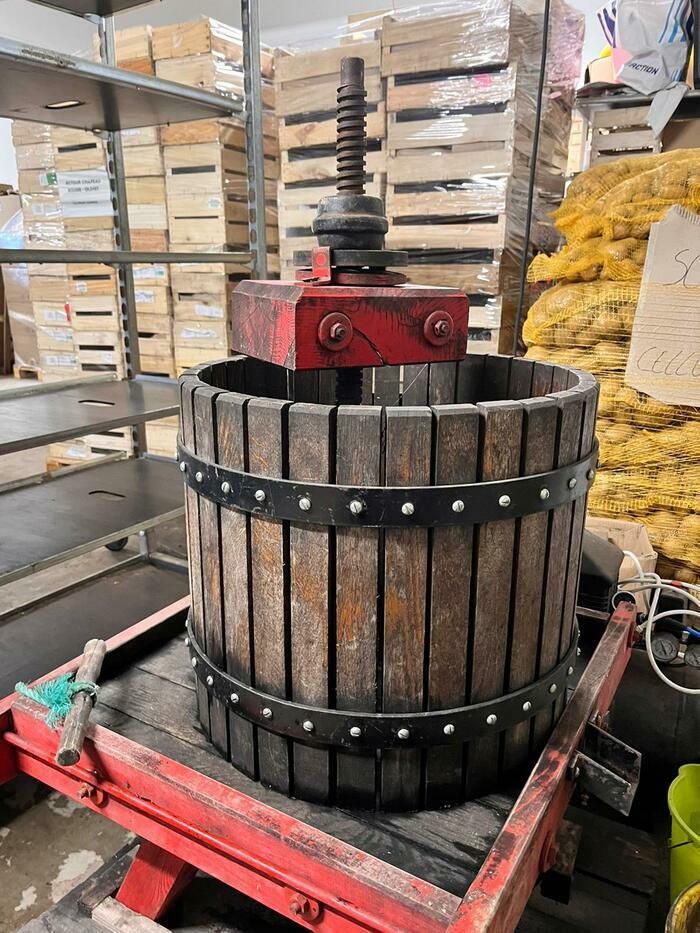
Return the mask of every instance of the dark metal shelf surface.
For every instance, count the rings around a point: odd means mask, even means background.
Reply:
[[[110,265],[131,264],[216,263],[250,265],[253,255],[249,252],[189,252],[80,250],[60,249],[34,249],[30,248],[8,249],[0,249],[0,263],[21,263],[25,262],[40,263],[102,263]]]
[[[577,108],[585,113],[602,110],[649,106],[653,102],[653,97],[637,93],[628,94],[617,92],[603,92],[599,94],[582,94],[578,92],[575,102]],[[695,90],[689,90],[681,100],[675,113],[674,117],[697,117],[700,113],[700,89]]]
[[[48,384],[30,392],[0,394],[0,455],[28,449],[118,427],[140,423],[177,414],[178,408],[177,386],[174,382],[129,380],[62,387],[60,383]]]
[[[119,130],[225,116],[242,112],[242,102],[231,97],[47,50],[2,37],[0,41],[0,116],[91,130]]]
[[[106,17],[142,6],[150,2],[150,0],[32,0],[39,5],[52,8],[67,13],[82,17],[91,16]]]
[[[13,489],[0,496],[3,533],[0,542],[0,585],[9,582],[100,546],[182,515],[184,510],[183,483],[176,463],[146,459],[129,459],[104,464],[34,485]]]
[[[11,693],[19,680],[29,682],[80,655],[86,641],[92,638],[109,638],[187,594],[189,588],[187,575],[142,561],[138,563],[122,563],[98,579],[84,581],[55,596],[49,596],[26,609],[21,608],[3,618],[0,627],[0,699]]]

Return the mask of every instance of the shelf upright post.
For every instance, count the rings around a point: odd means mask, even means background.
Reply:
[[[107,167],[115,221],[115,238],[118,249],[131,250],[124,159],[120,132],[108,131],[106,135],[107,141]],[[132,378],[140,373],[140,363],[133,269],[132,265],[120,263],[116,266],[118,279],[118,296],[122,329],[123,351],[127,378]],[[99,18],[98,27],[101,60],[107,65],[116,66],[116,42],[114,20],[112,16]],[[139,456],[145,449],[145,428],[142,423],[131,428],[135,455]]]
[[[267,279],[266,202],[265,191],[264,146],[259,9],[258,0],[241,0],[245,106],[245,125],[248,184],[248,221],[250,249],[253,254],[252,278]]]

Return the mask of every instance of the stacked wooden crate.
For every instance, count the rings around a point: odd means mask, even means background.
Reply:
[[[247,173],[244,124],[241,117],[171,125],[161,130],[169,232],[171,249],[181,251],[248,250]],[[245,268],[213,263],[195,263],[171,267],[171,284],[173,295],[175,364],[178,372],[203,360],[226,355],[230,347],[228,309],[232,284],[245,275]],[[157,73],[160,77],[213,90],[243,99],[242,43],[239,31],[206,17],[193,22],[153,29],[153,54]],[[276,181],[278,174],[278,153],[273,109],[272,54],[262,49],[265,158],[268,264],[271,274],[279,272],[276,206]]]
[[[386,125],[384,88],[380,72],[381,45],[379,40],[362,33],[355,40],[351,35],[338,47],[316,49],[292,54],[278,50],[275,59],[275,101],[278,120],[281,167],[279,196],[280,255],[283,279],[293,277],[293,255],[295,250],[306,250],[317,243],[310,229],[319,199],[335,192],[336,163],[335,154],[336,126],[336,99],[341,59],[346,56],[358,56],[364,59],[368,109],[367,124],[368,151],[366,161],[366,194],[384,197],[386,173],[386,153],[384,149]]]
[[[525,243],[525,220],[542,26],[541,19],[508,0],[495,0],[491,4],[451,7],[448,16],[413,9],[386,16],[382,28],[382,73],[387,82],[387,247],[409,251],[409,276],[414,283],[456,286],[471,296],[470,345],[473,351],[510,351],[517,290],[517,263],[524,249],[547,245],[552,230],[547,215],[564,191],[566,151],[571,115],[570,94],[546,92],[542,117],[531,242]],[[558,11],[571,12],[560,0],[553,4],[555,19]]]

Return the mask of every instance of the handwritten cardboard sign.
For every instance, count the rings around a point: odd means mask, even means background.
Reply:
[[[625,381],[630,386],[666,404],[700,407],[700,217],[676,206],[671,209],[663,221],[652,225],[639,299],[633,324]]]

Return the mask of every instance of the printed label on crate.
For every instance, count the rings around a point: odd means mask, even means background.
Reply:
[[[697,309],[700,304],[700,217],[674,205],[662,221],[652,224],[639,297],[633,324],[625,378],[627,385],[666,404],[700,407],[700,316]]]
[[[48,366],[57,367],[67,367],[74,368],[77,364],[77,360],[75,355],[55,354],[45,354],[43,357],[44,364]]]
[[[194,307],[195,315],[200,317],[216,319],[223,319],[224,315],[224,307],[207,305],[197,303]]]
[[[57,173],[59,192],[64,216],[70,218],[91,217],[108,215],[113,213],[109,180],[106,170],[98,170],[61,172]]]
[[[54,171],[50,171],[52,172],[39,173],[38,178],[40,186],[53,186],[57,185],[57,173]]]
[[[213,330],[186,328],[182,328],[179,332],[179,337],[184,340],[200,338],[211,339],[215,339],[219,336],[217,332]]]
[[[44,203],[34,202],[30,204],[30,210],[33,215],[43,217],[60,216],[60,207],[54,203]]]
[[[74,283],[75,291],[79,294],[83,294],[87,293],[88,289],[88,284],[83,281],[75,281]]]
[[[158,279],[166,279],[167,271],[165,266],[154,265],[146,268],[133,268],[133,276],[135,280],[155,278]]]
[[[35,306],[37,313],[41,318],[44,321],[48,323],[70,323],[70,312],[66,309],[61,309],[50,307]]]
[[[213,196],[208,199],[207,204],[209,209],[220,209],[223,204],[223,199],[217,196]]]
[[[68,342],[72,344],[73,338],[72,330],[65,328],[42,327],[42,330],[47,336],[54,340],[59,341]]]
[[[102,351],[100,354],[100,359],[102,363],[109,364],[115,364],[116,360],[116,354],[112,351]]]
[[[134,291],[135,301],[138,304],[155,304],[155,293],[151,290],[142,289]]]

